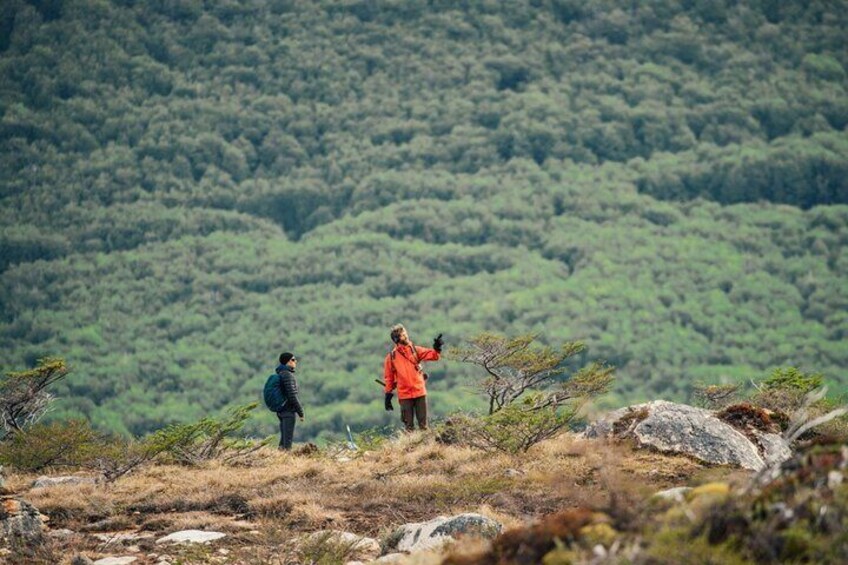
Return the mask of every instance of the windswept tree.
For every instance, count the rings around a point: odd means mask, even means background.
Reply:
[[[532,347],[537,338],[533,333],[512,338],[484,333],[470,339],[465,347],[452,349],[451,355],[460,361],[473,364],[483,368],[485,372],[475,386],[488,397],[488,415],[496,413],[529,391],[539,392],[531,409],[556,408],[568,402],[579,399],[585,400],[607,391],[612,379],[613,368],[599,363],[592,363],[567,379],[562,378],[568,370],[567,360],[584,351],[586,346],[581,342],[566,342],[558,349],[547,347]]]
[[[0,417],[2,421],[4,436],[13,433],[17,433],[34,424],[46,413],[54,396],[47,392],[47,388],[67,376],[70,371],[63,359],[57,358],[42,358],[34,369],[17,372],[9,372],[0,378]]]
[[[450,354],[458,360],[479,366],[485,371],[476,383],[477,388],[488,398],[488,414],[481,419],[463,417],[462,425],[457,427],[463,441],[476,447],[513,453],[524,452],[537,443],[556,435],[576,417],[581,407],[590,399],[607,391],[613,379],[613,368],[600,363],[593,363],[568,376],[567,360],[585,350],[581,342],[567,342],[559,349],[548,347],[533,347],[537,336],[531,334],[510,338],[486,333],[470,338],[465,347],[453,349]]]

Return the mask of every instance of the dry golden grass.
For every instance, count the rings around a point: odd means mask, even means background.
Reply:
[[[523,455],[492,454],[469,448],[437,444],[430,434],[414,433],[386,442],[374,452],[328,452],[303,457],[270,449],[259,452],[252,467],[232,467],[215,461],[196,468],[154,464],[110,484],[62,486],[45,489],[29,489],[33,476],[12,475],[8,484],[51,518],[51,527],[85,531],[143,530],[159,535],[182,529],[205,529],[229,532],[226,544],[239,563],[284,563],[297,561],[297,556],[280,554],[280,545],[297,535],[322,529],[339,529],[379,538],[400,524],[428,520],[439,516],[473,511],[495,519],[512,529],[544,515],[576,507],[612,509],[613,519],[625,522],[646,492],[687,484],[695,476],[705,476],[705,468],[687,458],[634,450],[628,445],[585,440],[569,433],[542,443]],[[439,562],[436,557],[417,556],[421,563]],[[183,561],[191,564],[196,557],[185,553]],[[727,470],[712,470],[713,474],[728,474]]]

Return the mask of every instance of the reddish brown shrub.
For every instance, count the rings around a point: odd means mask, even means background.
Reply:
[[[781,429],[779,423],[772,418],[775,412],[757,407],[747,402],[732,405],[727,407],[716,414],[718,418],[724,421],[734,427],[743,431],[754,429],[764,432],[780,433]]]
[[[563,544],[570,545],[578,540],[580,536],[580,529],[590,523],[592,519],[592,511],[584,508],[577,508],[564,511],[544,517],[538,523],[526,528],[518,528],[506,531],[495,539],[492,544],[491,559],[479,563],[518,564],[531,564],[540,563],[544,555],[555,548],[557,540]]]

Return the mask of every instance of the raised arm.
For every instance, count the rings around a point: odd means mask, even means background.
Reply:
[[[428,361],[438,361],[440,358],[440,353],[434,349],[427,348],[422,346],[415,346],[418,357],[421,362]]]

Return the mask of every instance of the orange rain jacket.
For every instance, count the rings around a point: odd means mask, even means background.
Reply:
[[[396,387],[399,400],[418,398],[426,395],[425,383],[419,362],[440,360],[440,354],[433,349],[411,345],[397,345],[386,357],[384,363],[384,370],[385,392],[390,394]],[[416,362],[412,347],[415,347],[419,363]]]

